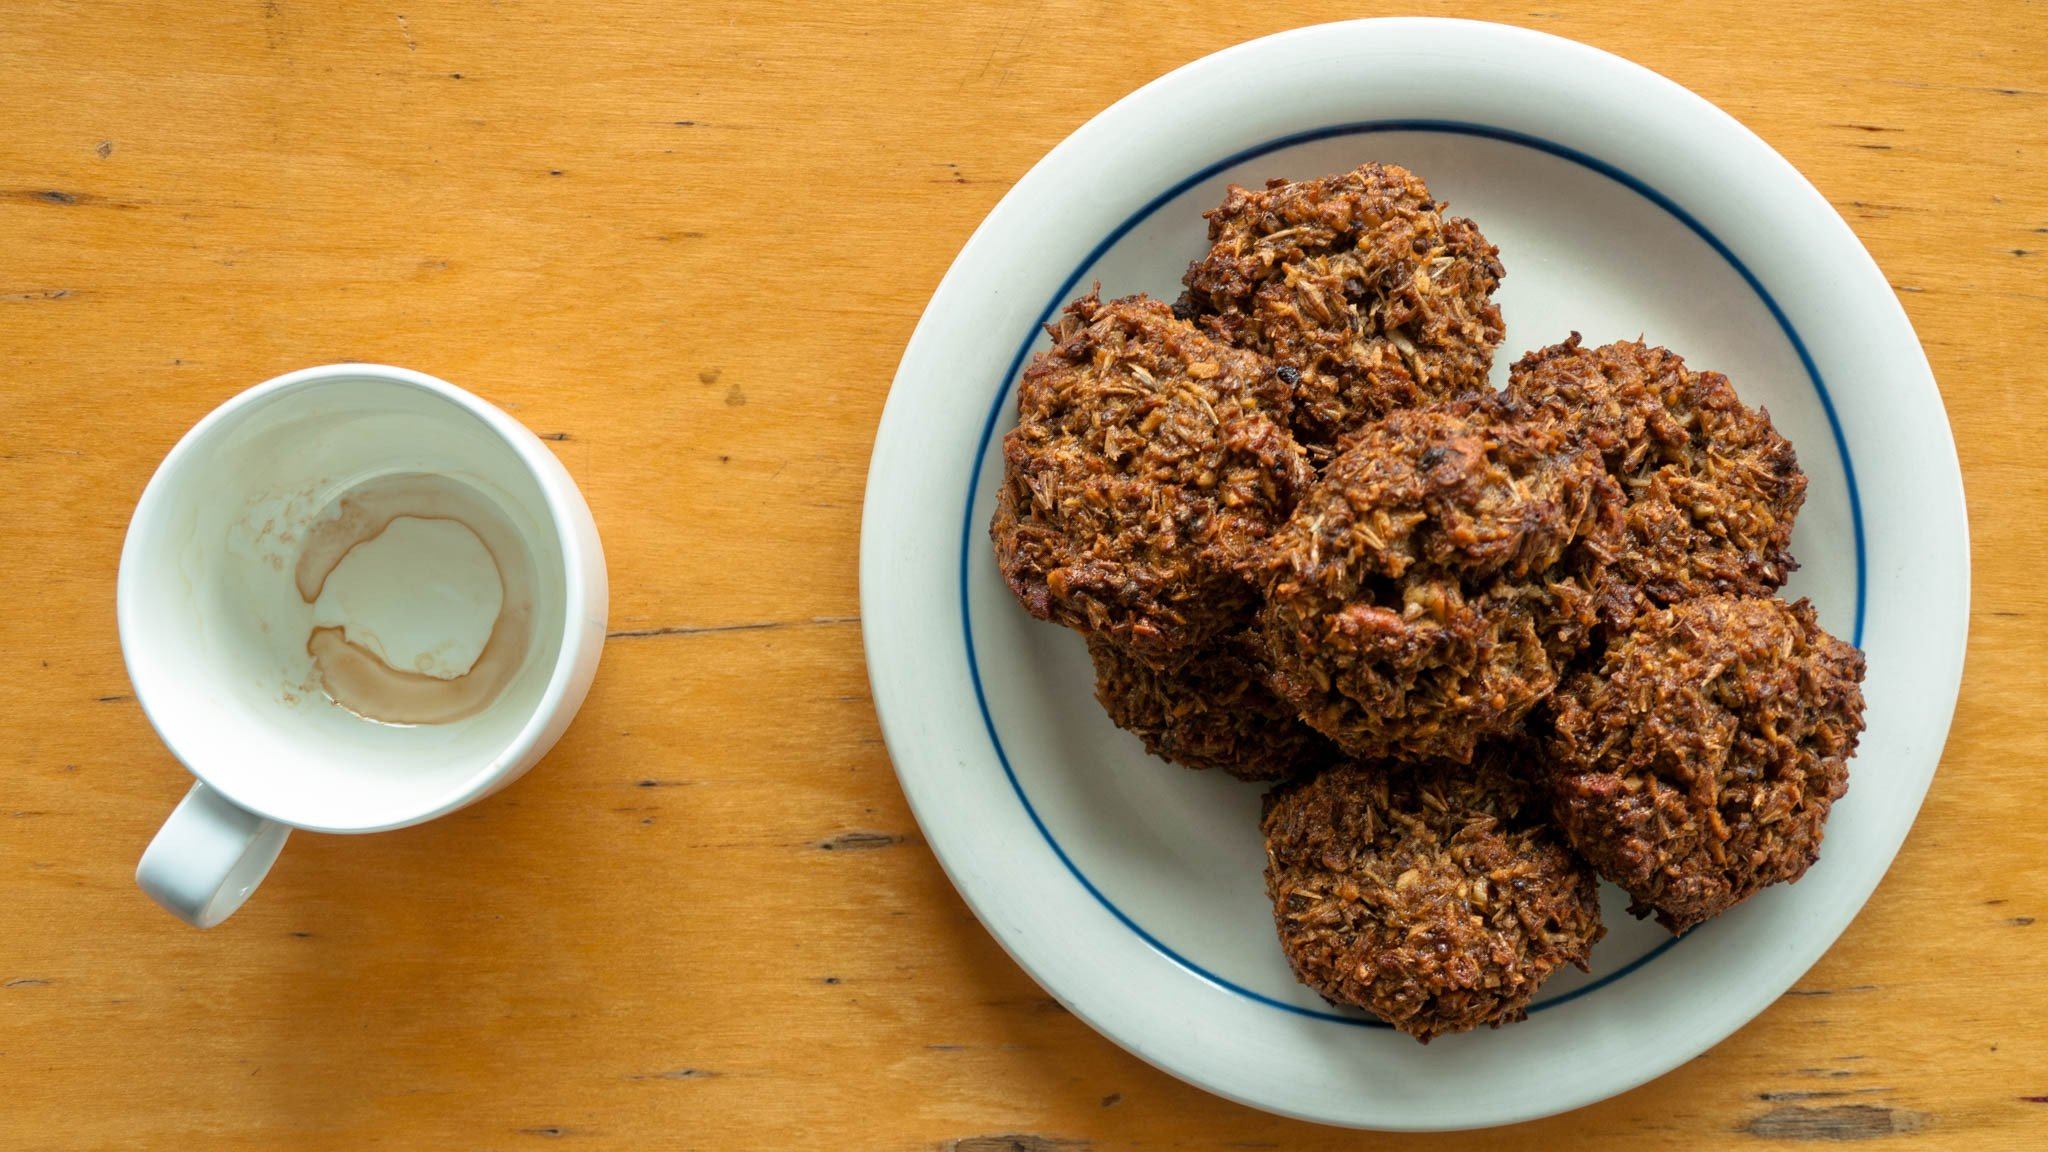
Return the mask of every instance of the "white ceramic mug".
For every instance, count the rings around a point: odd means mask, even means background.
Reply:
[[[147,486],[129,527],[118,576],[118,618],[123,654],[138,700],[165,744],[198,779],[146,850],[137,869],[138,884],[169,912],[205,928],[230,915],[265,876],[292,828],[347,834],[392,829],[438,817],[498,790],[531,768],[561,736],[589,690],[605,635],[609,591],[601,546],[590,511],[569,474],[532,431],[484,400],[431,376],[385,365],[339,364],[296,371],[251,388],[208,415],[173,448]],[[309,681],[303,602],[293,580],[292,552],[313,517],[365,481],[406,473],[447,477],[485,496],[517,531],[532,566],[530,637],[524,661],[492,703],[464,720],[410,726],[374,723],[335,704]]]

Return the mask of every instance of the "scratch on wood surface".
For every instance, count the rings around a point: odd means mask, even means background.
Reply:
[[[418,46],[409,29],[409,25],[405,15],[396,15],[396,21],[400,32],[405,44],[409,51],[417,51]]]
[[[1781,1103],[1840,1098],[1859,1095],[1883,1094],[1891,1089],[1881,1087],[1864,1088],[1774,1091],[1759,1093],[1756,1099],[1768,1103]]]
[[[1926,1126],[1928,1117],[1916,1112],[1871,1104],[1849,1104],[1812,1107],[1800,1105],[1784,1105],[1754,1117],[1737,1127],[1737,1131],[1762,1139],[1842,1142],[1880,1138],[1917,1131]]]
[[[0,294],[0,301],[62,300],[70,298],[75,294],[69,289],[39,289]]]
[[[674,1081],[716,1078],[721,1074],[716,1071],[691,1067],[681,1067],[652,1073],[629,1074],[626,1079],[632,1081]]]
[[[2030,926],[2035,923],[2035,918],[2028,916],[2018,916],[2010,918],[2005,921],[2006,924],[2017,927],[2023,927]]]
[[[134,700],[133,695],[122,693],[116,693],[96,697],[96,702],[103,703],[125,703]]]
[[[545,441],[560,442],[565,442],[571,440],[571,435],[566,432],[554,432],[541,434],[539,438]]]
[[[31,189],[0,189],[0,200],[56,206],[99,206],[125,210],[137,208],[137,204],[112,200],[92,193],[74,192],[55,189]]]
[[[807,620],[783,621],[771,621],[725,625],[673,626],[612,631],[607,633],[607,639],[629,639],[759,631],[840,625],[859,622],[859,615],[814,617]]]
[[[900,837],[886,833],[863,831],[854,831],[840,834],[817,843],[816,847],[824,851],[864,851],[890,847],[902,842]]]
[[[1888,85],[1924,90],[1941,90],[2005,96],[2042,96],[2041,92],[2016,87],[1960,85],[1886,78],[1876,81]]]
[[[1924,207],[1858,200],[1849,200],[1848,205],[1852,208],[1869,212],[1925,212],[1929,210]]]
[[[1794,1070],[1797,1075],[1828,1079],[1841,1079],[1855,1076],[1859,1073],[1855,1069],[1840,1068],[1804,1067]]]
[[[551,1125],[516,1129],[517,1134],[551,1139],[560,1138],[580,1134],[578,1130],[559,1126]]]
[[[48,986],[52,981],[38,978],[15,978],[5,982],[4,987],[9,989]]]
[[[1789,997],[1825,997],[1839,994],[1860,993],[1880,990],[1882,986],[1875,984],[1860,984],[1834,989],[1827,988],[1793,989],[1784,994]]]
[[[1076,1148],[1095,1148],[1086,1140],[1062,1140],[1056,1136],[1035,1136],[1013,1132],[1004,1136],[966,1136],[945,1146],[951,1152],[1059,1152]]]
[[[709,121],[693,119],[678,119],[661,123],[675,127],[692,129],[696,128],[715,129],[722,131],[753,131],[756,126],[751,124],[723,122],[715,123]]]

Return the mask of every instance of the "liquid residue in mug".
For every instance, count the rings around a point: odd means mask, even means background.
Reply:
[[[468,718],[488,708],[517,676],[530,646],[533,609],[530,569],[520,534],[489,497],[456,479],[408,472],[377,478],[348,491],[310,527],[293,574],[300,598],[315,610],[306,645],[315,680],[336,704],[368,720],[401,725],[441,724]]]

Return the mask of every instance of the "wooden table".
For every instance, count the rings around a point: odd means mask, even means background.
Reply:
[[[1153,75],[1242,38],[1383,5],[851,5],[525,0],[398,6],[330,0],[17,4],[0,14],[0,355],[0,489],[9,546],[0,552],[0,793],[0,1144],[13,1147],[321,1148],[784,1147],[1018,1149],[1387,1147],[1412,1143],[1280,1121],[1190,1089],[1100,1039],[1021,974],[966,911],[920,838],[890,770],[865,685],[855,564],[865,463],[895,362],[931,290],[977,221],[1037,157],[1101,107]],[[1976,628],[1952,739],[1913,836],[1863,915],[1795,991],[1730,1040],[1653,1084],[1574,1114],[1480,1136],[1413,1139],[1418,1148],[1690,1148],[1896,1137],[1888,1147],[2041,1148],[2048,1138],[2048,821],[2041,816],[2048,505],[2048,10],[2035,3],[1674,6],[1610,2],[1413,7],[1524,23],[1628,55],[1718,102],[1791,158],[1850,220],[1899,290],[1943,385],[1974,507]],[[227,926],[201,935],[155,910],[132,886],[133,861],[187,783],[129,696],[112,615],[116,556],[132,501],[173,439],[223,398],[281,370],[350,358],[404,363],[475,388],[549,436],[594,505],[611,561],[614,636],[587,708],[550,760],[511,791],[434,825],[364,839],[297,836],[259,896]]]

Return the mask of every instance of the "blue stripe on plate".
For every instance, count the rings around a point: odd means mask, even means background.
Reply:
[[[1825,412],[1842,465],[1849,498],[1856,558],[1856,603],[1852,641],[1860,648],[1863,640],[1867,574],[1862,509],[1848,445],[1834,405],[1810,352],[1782,309],[1749,268],[1722,241],[1672,199],[1622,169],[1556,142],[1488,125],[1442,120],[1385,120],[1332,126],[1281,137],[1230,155],[1173,184],[1126,219],[1095,246],[1065,280],[1022,341],[993,400],[973,459],[964,509],[960,566],[960,607],[970,675],[986,730],[1012,789],[1047,845],[1083,888],[1115,918],[1157,952],[1194,975],[1222,989],[1285,1012],[1351,1026],[1385,1028],[1385,1023],[1365,1016],[1318,1010],[1276,999],[1223,978],[1171,948],[1142,927],[1112,901],[1075,865],[1038,813],[1013,770],[990,711],[979,672],[969,600],[969,555],[976,532],[975,506],[980,473],[1011,388],[1043,326],[1072,294],[1085,271],[1142,221],[1192,187],[1233,166],[1291,146],[1336,137],[1400,131],[1449,133],[1504,141],[1556,156],[1606,176],[1655,204],[1697,234],[1739,274],[1769,311],[1798,355]],[[1530,1011],[1541,1011],[1586,996],[1634,972],[1670,950],[1684,937],[1674,937],[1620,968],[1584,986],[1532,1005]]]

